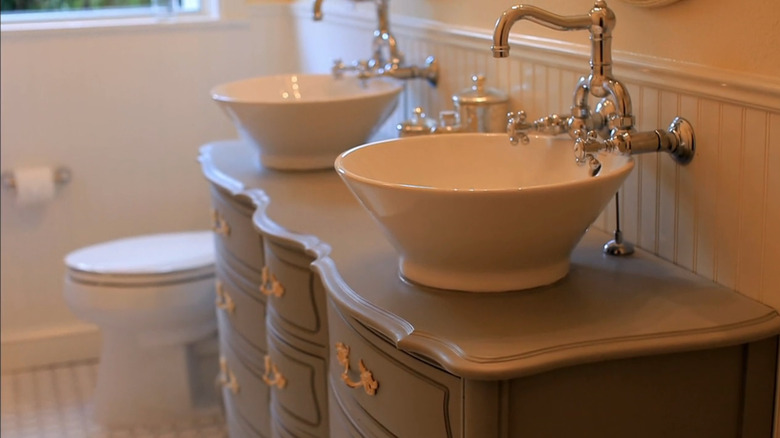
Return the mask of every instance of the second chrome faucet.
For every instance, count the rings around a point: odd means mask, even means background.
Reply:
[[[390,77],[398,79],[407,79],[422,78],[427,80],[432,86],[437,86],[439,74],[438,61],[432,56],[427,57],[424,66],[406,65],[403,54],[398,47],[397,41],[390,31],[388,5],[389,0],[352,0],[356,2],[365,1],[372,1],[376,4],[377,12],[377,28],[374,32],[371,57],[365,60],[359,60],[349,64],[345,64],[340,60],[335,60],[332,69],[334,76],[338,77],[347,72],[354,72],[358,77],[365,78],[380,76]],[[313,18],[316,22],[323,18],[322,8],[322,0],[315,0],[313,7]]]

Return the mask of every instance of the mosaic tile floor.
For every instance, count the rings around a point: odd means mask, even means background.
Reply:
[[[223,415],[218,412],[206,413],[191,422],[166,425],[152,429],[142,427],[107,430],[91,421],[91,397],[94,387],[97,368],[97,362],[83,362],[70,365],[43,368],[0,375],[0,435],[4,438],[227,438]]]

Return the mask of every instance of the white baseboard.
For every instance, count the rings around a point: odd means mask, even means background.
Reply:
[[[69,326],[8,335],[3,334],[0,344],[0,365],[3,373],[19,370],[64,363],[94,359],[99,358],[100,348],[100,333],[96,326],[85,324],[75,324]]]

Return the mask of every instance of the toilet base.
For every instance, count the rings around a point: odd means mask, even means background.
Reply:
[[[140,344],[135,335],[113,331],[103,331],[103,349],[98,367],[97,383],[94,396],[94,417],[97,422],[107,427],[153,426],[190,420],[206,411],[218,407],[219,399],[213,383],[218,373],[218,348],[215,334],[195,343],[184,345],[150,346]]]

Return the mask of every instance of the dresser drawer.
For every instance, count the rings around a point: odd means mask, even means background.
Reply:
[[[269,380],[277,384],[272,384],[272,411],[274,419],[281,427],[276,429],[290,433],[296,436],[314,436],[323,438],[328,436],[327,377],[326,352],[323,347],[319,354],[303,351],[289,344],[270,326],[268,332],[269,357],[272,368],[268,375]]]
[[[234,273],[230,267],[222,263],[218,263],[216,267],[217,278],[216,283],[216,304],[218,316],[227,322],[227,326],[222,324],[225,329],[233,331],[251,345],[263,351],[267,351],[266,340],[266,306],[265,297],[258,293],[251,292],[255,285],[252,281]]]
[[[329,382],[329,420],[331,435],[333,438],[346,437],[366,437],[370,435],[357,429],[355,425],[347,414],[347,408],[340,403],[340,399],[334,396],[335,389],[330,385],[335,382]]]
[[[323,347],[327,345],[326,301],[324,289],[319,279],[310,269],[312,258],[296,249],[292,249],[274,242],[270,239],[265,239],[265,265],[263,274],[264,284],[263,289],[268,296],[270,312],[274,325],[304,340]]]
[[[257,432],[259,436],[270,437],[270,390],[263,380],[263,356],[257,352],[243,352],[224,342],[220,348],[221,353],[220,362],[220,380],[223,387],[222,391],[226,410],[237,420],[243,419],[246,423],[244,428]]]
[[[252,216],[255,210],[253,205],[236,200],[212,185],[211,189],[212,207],[212,228],[216,236],[215,240],[217,247],[225,248],[226,258],[230,263],[239,263],[259,272],[264,264],[261,234],[253,227]]]
[[[336,402],[362,436],[392,436],[409,438],[462,437],[462,392],[461,379],[403,353],[354,320],[342,314],[331,302],[329,308],[330,349],[329,358],[329,382]],[[332,436],[347,436],[355,432],[331,429]]]
[[[229,438],[267,438],[271,435],[264,434],[259,430],[253,428],[246,419],[245,419],[238,414],[237,409],[234,405],[234,400],[231,398],[229,393],[230,389],[226,387],[222,389],[225,409],[225,421],[227,428]]]

